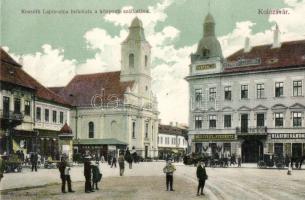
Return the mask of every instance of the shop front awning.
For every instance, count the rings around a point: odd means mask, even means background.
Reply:
[[[73,144],[76,145],[126,145],[128,144],[124,142],[116,139],[114,138],[107,138],[103,139],[77,139],[73,141]]]

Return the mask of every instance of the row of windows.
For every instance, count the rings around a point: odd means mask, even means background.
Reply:
[[[171,145],[169,144],[174,145],[180,145],[181,143],[181,139],[182,141],[183,147],[186,143],[187,142],[183,139],[179,138],[174,138],[166,137],[158,136],[158,144],[163,144],[163,137],[164,139],[164,144]]]
[[[4,96],[3,97],[3,110],[4,114],[8,114],[9,113],[10,103],[10,97]],[[19,98],[14,98],[14,113],[19,114],[21,113],[21,99]],[[29,100],[25,100],[24,103],[24,115],[29,116],[31,115],[31,101]]]
[[[132,123],[132,138],[135,139],[136,137],[136,123],[134,120]],[[149,136],[149,124],[147,121],[145,124],[145,138],[147,139]],[[151,129],[151,136],[152,140],[154,139],[153,135],[154,131],[154,126],[152,126]]]
[[[41,112],[42,114],[42,109],[40,107],[36,107],[36,119],[37,121],[41,121],[42,117]],[[49,122],[50,120],[50,110],[48,109],[44,109],[44,120],[45,122]],[[52,121],[53,123],[57,123],[58,122],[57,117],[57,112],[56,110],[52,110]],[[64,114],[61,110],[59,113],[59,123],[63,124],[64,120]]]
[[[302,96],[302,82],[303,81],[299,80],[297,81],[293,81],[292,95],[295,96]],[[259,99],[266,98],[265,90],[265,86],[264,83],[258,83],[260,84],[256,84],[256,98]],[[275,97],[280,97],[284,96],[284,83],[282,82],[276,82],[274,87]],[[240,98],[243,99],[248,99],[249,97],[249,85],[245,84],[242,84],[240,88]],[[232,100],[232,87],[230,86],[225,86],[224,89],[224,100]],[[213,102],[216,98],[216,87],[213,87],[208,89],[208,100]],[[203,100],[203,94],[202,89],[195,89],[195,101],[198,102],[202,102]]]
[[[129,53],[129,67],[133,67],[132,68],[134,67],[134,62],[135,56],[132,52],[130,55]],[[144,58],[144,64],[146,68],[148,64],[148,57],[146,54]]]
[[[293,127],[302,127],[302,121],[303,117],[302,116],[302,112],[292,112],[292,123]],[[275,127],[283,127],[284,125],[284,113],[280,112],[276,113],[274,113],[274,122]],[[257,113],[256,116],[256,126],[259,127],[264,127],[265,125],[265,113]],[[223,120],[225,129],[226,128],[231,128],[232,126],[232,115],[224,115],[224,120]],[[209,115],[208,118],[208,122],[209,128],[216,128],[216,119],[217,121],[216,115]],[[195,129],[202,129],[203,120],[203,116],[195,116]],[[241,117],[241,122],[242,124],[249,120],[248,114],[242,114]]]

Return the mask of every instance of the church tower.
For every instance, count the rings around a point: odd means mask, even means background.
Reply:
[[[223,56],[221,46],[215,34],[215,25],[216,25],[215,21],[213,17],[209,12],[204,19],[203,28],[203,36],[201,40],[200,40],[198,44],[196,53],[191,54],[191,65],[190,74],[200,74],[213,73],[222,71],[222,64]]]
[[[147,99],[151,99],[151,71],[150,67],[151,53],[151,48],[150,44],[146,41],[144,33],[143,25],[140,19],[136,17],[133,20],[129,28],[129,34],[126,39],[122,42],[121,47],[121,76],[120,78],[122,82],[127,81],[135,81],[136,86],[135,87],[135,94],[139,96]]]

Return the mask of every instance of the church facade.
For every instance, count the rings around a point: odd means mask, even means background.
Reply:
[[[114,154],[121,149],[134,149],[137,153],[143,157],[158,157],[157,139],[158,129],[158,118],[157,101],[151,90],[151,70],[150,66],[151,52],[151,46],[145,38],[142,22],[136,17],[132,22],[129,28],[129,35],[121,44],[121,71],[90,74],[77,75],[64,87],[50,88],[74,106],[70,115],[70,126],[74,135],[74,151],[81,153],[88,150],[92,153],[106,156],[110,153]]]
[[[304,96],[305,90],[305,40],[280,42],[280,33],[277,25],[274,31],[273,43],[265,45],[251,47],[247,38],[244,48],[225,58],[223,57],[220,44],[215,35],[215,22],[212,15],[208,14],[205,19],[203,38],[199,41],[197,52],[191,55],[191,63],[189,67],[189,74],[186,78],[189,84],[190,99],[189,122],[189,138],[191,142],[192,152],[203,153],[212,156],[229,156],[234,154],[241,157],[243,162],[257,162],[264,154],[273,155],[279,157],[299,158],[305,155],[305,100]]]

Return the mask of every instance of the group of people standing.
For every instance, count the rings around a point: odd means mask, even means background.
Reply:
[[[90,156],[86,156],[84,162],[84,167],[85,185],[85,192],[87,193],[94,192],[94,189],[99,191],[98,184],[101,180],[102,176],[102,174],[99,167],[99,162],[97,161],[90,161],[91,157]]]
[[[197,195],[197,196],[204,195],[203,190],[204,189],[205,183],[208,178],[208,176],[206,172],[205,165],[204,161],[200,161],[198,165],[197,166],[196,175],[198,180]],[[173,188],[173,175],[176,170],[175,166],[173,165],[171,160],[168,160],[165,167],[163,169],[164,174],[165,172],[166,178],[166,191],[175,191]]]

